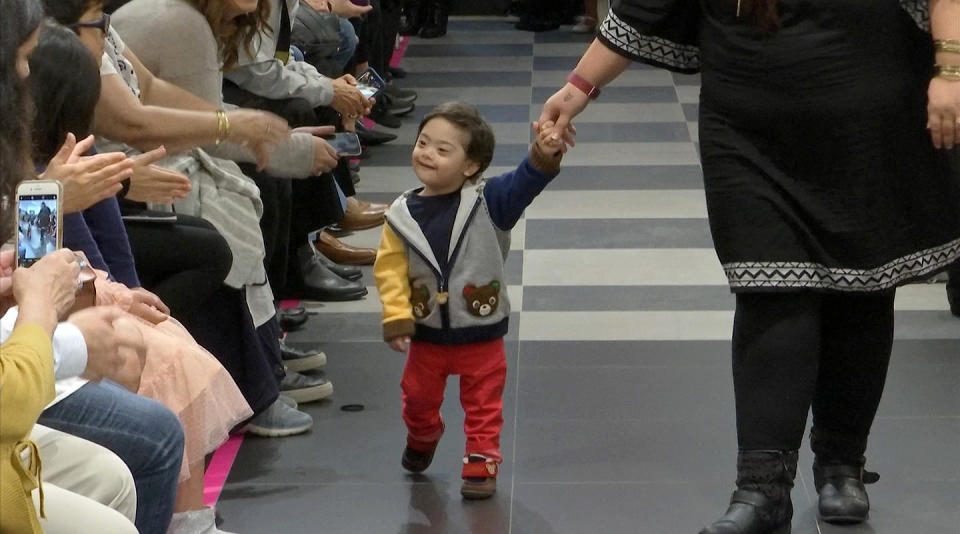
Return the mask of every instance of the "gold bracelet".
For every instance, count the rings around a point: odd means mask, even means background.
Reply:
[[[218,146],[230,136],[230,126],[228,117],[226,113],[223,109],[218,109],[216,113],[218,121],[217,132],[215,143]]]
[[[960,81],[960,65],[934,65],[934,75],[943,79],[951,81]]]
[[[934,40],[935,50],[939,52],[956,53],[960,53],[960,40],[956,39],[946,39],[942,40]]]

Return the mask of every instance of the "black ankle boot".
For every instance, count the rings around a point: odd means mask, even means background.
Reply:
[[[841,437],[822,430],[811,429],[811,447],[816,454],[813,469],[815,487],[819,495],[818,502],[818,514],[825,522],[836,524],[854,524],[863,522],[868,517],[870,504],[865,485],[879,481],[879,474],[864,470],[865,460],[863,454],[866,444],[866,440],[853,440]]]
[[[732,495],[729,507],[724,515],[710,526],[700,531],[700,534],[755,534],[788,533],[793,514],[790,493],[796,473],[797,459],[797,451],[755,451],[741,451],[738,455],[738,466],[737,489]]]
[[[429,2],[429,8],[422,27],[419,33],[419,36],[426,39],[437,38],[446,34],[449,11],[449,2],[446,0],[424,0]]]

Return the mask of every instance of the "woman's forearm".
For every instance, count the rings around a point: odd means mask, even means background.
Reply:
[[[573,71],[580,76],[597,87],[602,88],[620,75],[631,64],[631,60],[615,52],[595,38]]]
[[[960,0],[930,0],[929,6],[932,37],[936,40],[960,40]],[[952,52],[936,51],[936,63],[944,65],[960,65],[960,54]]]
[[[218,131],[218,118],[216,113],[211,110],[203,112],[143,105],[117,75],[102,76],[101,95],[97,105],[94,126],[95,134],[116,141],[125,143],[143,151],[150,150],[164,144],[169,154],[192,148],[215,143]]]
[[[149,89],[142,94],[143,104],[174,108],[183,110],[206,111],[215,111],[217,108],[211,103],[173,84],[158,78],[154,77],[151,82]]]

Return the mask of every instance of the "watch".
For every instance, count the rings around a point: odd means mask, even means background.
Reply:
[[[572,84],[586,94],[591,99],[596,99],[600,94],[601,90],[582,77],[574,72],[572,72],[567,76],[566,81]]]

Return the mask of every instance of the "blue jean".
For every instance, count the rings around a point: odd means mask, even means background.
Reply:
[[[141,534],[164,534],[169,526],[176,496],[184,443],[183,429],[177,416],[159,402],[133,394],[111,382],[104,381],[97,383],[89,383],[42,413],[38,423],[98,444],[117,454],[129,468],[134,478],[138,501],[135,524]]]
[[[341,70],[344,68],[354,55],[357,45],[357,35],[354,26],[345,17],[339,17],[340,35],[340,44],[336,53],[330,57],[340,66]]]

